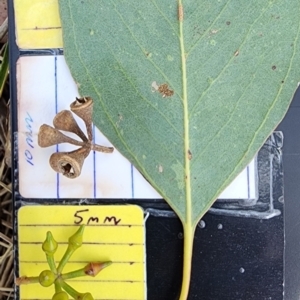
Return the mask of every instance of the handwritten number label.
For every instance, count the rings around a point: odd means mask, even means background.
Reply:
[[[83,219],[80,214],[86,212],[90,211],[88,210],[90,209],[86,209],[84,210],[79,210],[75,212],[74,217],[78,219],[79,220],[74,220],[74,223],[77,224],[77,225],[82,223]]]
[[[95,216],[88,216],[87,214],[89,211],[89,209],[84,209],[82,210],[77,210],[74,214],[74,224],[78,225],[82,223],[86,223],[88,225],[92,223],[96,223],[96,224],[102,221],[102,224],[108,223],[112,223],[113,225],[117,225],[119,224],[121,220],[114,216],[105,216],[103,220],[100,220],[99,217]]]
[[[27,162],[29,164],[33,166],[34,166],[33,160],[33,156],[30,150],[34,148],[33,141],[33,132],[32,128],[33,120],[29,113],[27,111],[27,115],[25,118],[25,125],[26,129],[25,133],[26,137],[26,148],[27,148],[24,152],[25,159]]]

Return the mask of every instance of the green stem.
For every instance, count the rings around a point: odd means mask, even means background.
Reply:
[[[55,286],[55,292],[57,293],[62,291],[61,285],[59,281],[57,279],[54,284]]]
[[[39,283],[39,276],[35,277],[31,277],[23,276],[16,279],[16,285],[22,285],[26,284]]]
[[[29,283],[39,283],[39,276],[35,276],[37,277],[28,277],[25,279],[31,282]]]
[[[179,37],[181,57],[182,79],[182,93],[183,109],[184,129],[185,171],[185,183],[186,201],[186,205],[185,220],[183,220],[184,236],[184,245],[183,268],[182,287],[180,296],[180,300],[187,300],[188,296],[191,276],[192,259],[193,247],[194,231],[194,227],[192,224],[192,204],[191,181],[191,163],[192,155],[190,147],[189,130],[189,116],[188,103],[187,80],[187,75],[186,56],[184,44],[184,30],[183,25],[184,19],[183,0],[178,0],[178,10],[179,32]]]
[[[78,270],[77,270],[67,273],[61,275],[61,278],[64,280],[70,279],[83,276],[88,276],[85,271],[84,269],[80,269]]]
[[[80,295],[80,293],[78,292],[73,288],[65,282],[62,280],[59,281],[59,282],[62,288],[72,297],[76,300]]]
[[[183,272],[182,283],[181,292],[179,300],[187,300],[188,298],[189,288],[191,276],[192,262],[193,247],[194,233],[194,229],[191,225],[185,224],[184,225],[184,245],[183,266]]]
[[[72,255],[78,248],[82,246],[82,240],[85,227],[85,225],[81,225],[75,233],[69,238],[68,247],[65,253],[58,266],[57,271],[58,275],[60,275],[64,267]]]
[[[86,265],[84,268],[73,271],[68,273],[62,274],[61,273],[61,278],[64,280],[70,279],[83,276],[89,276],[94,277],[102,270],[112,264],[111,260],[106,262],[92,262]]]
[[[63,257],[59,263],[59,264],[57,268],[57,274],[61,274],[62,271],[64,267],[76,249],[75,249],[71,246],[69,245]]]
[[[54,257],[55,256],[46,254],[47,261],[51,271],[56,274],[57,274],[57,269],[55,264]]]

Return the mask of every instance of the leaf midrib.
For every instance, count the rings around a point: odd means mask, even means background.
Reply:
[[[183,9],[182,0],[178,0],[178,9],[179,31],[179,37],[181,57],[182,73],[182,92],[183,108],[184,142],[184,167],[185,179],[184,177],[185,183],[185,194],[186,198],[185,199],[186,209],[185,220],[182,220],[183,224],[188,227],[192,227],[192,215],[191,180],[190,159],[189,154],[190,149],[189,128],[189,118],[188,105],[187,84],[186,61],[185,47],[184,43],[183,24],[183,20],[184,18],[183,13]]]

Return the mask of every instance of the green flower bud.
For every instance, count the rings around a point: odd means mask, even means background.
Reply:
[[[102,270],[112,264],[111,260],[106,262],[92,262],[85,266],[83,270],[86,275],[94,277]]]
[[[92,297],[91,293],[83,293],[82,295],[81,293],[77,299],[80,300],[94,300],[93,295]]]
[[[89,293],[81,293],[77,291],[72,287],[65,282],[64,280],[60,279],[59,278],[59,282],[61,286],[73,299],[78,300],[94,300],[93,296]]]
[[[56,252],[58,245],[54,238],[53,237],[51,232],[49,231],[48,230],[46,237],[46,239],[42,245],[42,248],[44,252],[48,255],[52,255]]]
[[[77,230],[75,234],[72,235],[69,239],[69,246],[74,250],[78,249],[82,244],[83,234],[85,227],[85,225],[81,225],[78,230]]]
[[[102,270],[111,264],[113,263],[110,261],[106,261],[108,262],[92,262],[85,266],[84,268],[80,269],[70,272],[63,274],[61,274],[61,278],[64,280],[66,280],[83,276],[90,276],[94,277]]]
[[[60,292],[57,292],[53,295],[52,300],[69,300],[69,297],[67,293],[63,291],[58,291]]]
[[[54,282],[56,280],[56,276],[55,275],[52,271],[48,270],[45,270],[41,272],[39,276],[39,282],[42,286],[47,287],[51,286]]]
[[[75,233],[69,238],[69,242],[68,247],[57,268],[57,273],[59,273],[60,274],[63,270],[64,267],[74,252],[75,251],[82,245],[83,232],[84,232],[85,225],[81,225]]]

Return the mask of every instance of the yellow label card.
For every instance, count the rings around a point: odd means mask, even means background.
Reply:
[[[83,237],[83,244],[72,256],[62,272],[65,273],[80,269],[90,262],[97,262],[112,261],[112,264],[103,270],[95,277],[86,276],[68,280],[67,283],[80,292],[90,292],[96,300],[108,299],[113,300],[129,299],[140,300],[146,299],[145,268],[145,236],[143,211],[140,207],[131,205],[117,205],[113,206],[25,206],[20,209],[18,215],[19,268],[19,276],[38,276],[40,272],[49,268],[42,247],[47,231],[51,231],[54,238],[58,243],[58,248],[55,254],[55,261],[57,265],[68,246],[68,238],[75,233],[79,225],[86,224]],[[38,284],[20,285],[20,300],[44,299],[51,299],[54,292],[54,286],[46,288]]]
[[[58,2],[57,0],[32,0],[28,1],[20,0],[14,0],[15,17],[16,39],[17,46],[22,49],[35,49],[58,48],[63,48],[61,25],[59,13]]]

